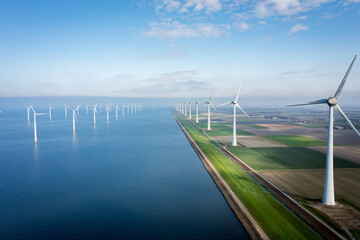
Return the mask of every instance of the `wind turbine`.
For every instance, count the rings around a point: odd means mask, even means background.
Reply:
[[[51,120],[51,115],[52,117],[51,112],[51,110],[56,108],[51,107],[51,105],[49,105],[49,120]]]
[[[196,114],[196,123],[200,122],[198,120],[198,101],[195,102]]]
[[[79,108],[81,106],[77,105],[78,106],[74,109],[69,108],[71,107],[67,107],[71,110],[72,110],[73,114],[73,132],[75,132],[75,120],[77,117],[76,116],[76,112]]]
[[[191,102],[189,102],[189,119],[191,119],[192,118],[191,113]]]
[[[109,111],[111,111],[111,107],[109,104],[105,106],[105,109],[107,113],[107,122],[109,122]]]
[[[124,112],[124,109],[125,107],[126,106],[122,105],[122,115],[124,119],[124,114],[125,116]]]
[[[116,112],[116,120],[118,120],[118,110],[119,108],[117,103],[115,108]]]
[[[80,105],[77,104],[77,115],[79,115],[79,109]]]
[[[348,124],[356,133],[360,138],[360,134],[348,118],[341,109],[338,104],[338,99],[342,91],[349,74],[357,57],[356,54],[342,81],[334,95],[334,96],[324,99],[317,100],[302,104],[288,105],[289,106],[314,105],[312,104],[327,104],[329,107],[329,113],[328,136],[328,143],[327,150],[326,167],[324,189],[322,202],[327,205],[335,205],[334,187],[333,164],[333,120],[334,122],[333,115],[333,110],[334,110],[345,119]]]
[[[34,140],[36,144],[37,142],[37,135],[36,120],[36,116],[43,115],[47,114],[45,113],[36,113],[33,107],[33,106],[30,105],[30,107],[32,110],[34,114]]]
[[[64,103],[65,109],[65,118],[67,118],[67,108],[70,108],[65,104]]]
[[[236,133],[237,135],[236,126],[236,107],[240,109],[245,115],[245,116],[249,117],[246,113],[240,106],[237,102],[238,100],[241,87],[242,86],[240,86],[237,93],[235,100],[234,100],[230,102],[225,103],[218,105],[218,107],[221,106],[230,105],[228,104],[233,104],[233,131],[232,142],[232,146],[237,146],[237,140]]]
[[[207,104],[208,106],[207,105],[208,109],[208,119],[207,130],[211,130],[210,121],[210,113],[211,115],[210,107],[213,107],[216,112],[216,109],[211,102],[212,97],[213,93],[213,91],[212,91],[211,95],[208,101],[203,104]]]
[[[95,104],[93,109],[94,119],[94,125],[96,125],[96,113],[98,113],[96,109],[97,108],[97,104]]]
[[[27,115],[28,123],[30,123],[30,110],[32,106],[33,105],[28,104],[30,105],[25,107],[27,107]]]
[[[86,114],[88,114],[88,107],[91,105],[89,104],[87,105],[86,106]]]
[[[184,115],[187,116],[187,104],[185,100],[184,105],[185,107],[184,112],[185,110]]]

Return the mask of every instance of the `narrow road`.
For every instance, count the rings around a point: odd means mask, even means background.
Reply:
[[[262,185],[271,193],[276,197],[292,211],[296,214],[323,237],[326,239],[346,239],[343,237],[315,216],[309,212],[296,202],[290,197],[280,190],[249,166],[230,152],[224,147],[220,149],[227,155],[236,163],[246,171],[257,181]]]

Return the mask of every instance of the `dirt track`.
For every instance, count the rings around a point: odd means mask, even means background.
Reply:
[[[345,239],[331,228],[324,223],[301,206],[291,198],[284,193],[251,168],[245,163],[239,159],[230,152],[225,148],[220,149],[231,158],[235,162],[251,175],[252,177],[272,193],[276,197],[283,203],[292,211],[296,214],[316,231],[323,237],[326,239]]]

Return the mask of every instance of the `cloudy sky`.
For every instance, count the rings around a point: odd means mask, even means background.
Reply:
[[[241,82],[243,96],[285,97],[290,96],[314,97],[321,98],[333,94],[356,53],[360,53],[360,0],[195,0],[113,1],[106,0],[60,1],[5,0],[0,2],[0,96],[107,96],[144,97],[206,97],[214,89],[214,96],[222,97],[233,96]],[[351,95],[360,95],[360,58],[354,67],[344,91]]]

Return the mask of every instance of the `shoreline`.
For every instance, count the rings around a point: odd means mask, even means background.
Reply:
[[[174,118],[187,139],[197,155],[203,164],[205,168],[215,183],[228,204],[235,215],[249,235],[251,239],[269,239],[267,236],[250,214],[246,208],[236,196],[231,189],[210,162],[185,129],[175,116],[171,113]]]

